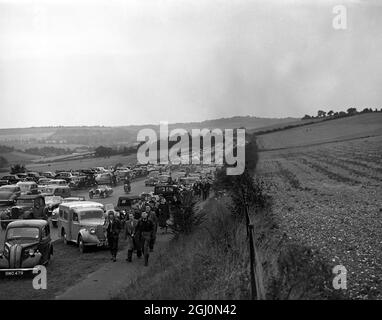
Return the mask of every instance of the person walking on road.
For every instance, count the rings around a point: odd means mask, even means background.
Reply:
[[[153,222],[148,218],[147,208],[146,211],[142,212],[142,216],[138,223],[136,230],[136,232],[139,236],[138,235],[140,242],[140,246],[143,250],[144,260],[144,266],[148,266],[150,242],[153,230],[154,230],[154,226]]]
[[[118,245],[119,235],[121,228],[121,224],[118,218],[115,217],[115,213],[114,210],[109,210],[108,213],[108,217],[106,230],[107,234],[108,242],[110,249],[111,254],[112,256],[111,260],[115,263],[118,250]]]
[[[128,249],[127,253],[127,257],[126,261],[131,262],[132,262],[132,258],[133,252],[135,245],[135,239],[136,229],[139,221],[134,218],[134,215],[131,211],[129,214],[129,218],[125,223],[124,231],[125,239],[126,241],[127,239],[127,249]],[[137,247],[137,257],[140,252],[138,252],[139,247],[138,249]]]
[[[158,226],[158,218],[155,210],[155,206],[145,207],[148,208],[149,208],[149,214],[148,218],[152,221],[154,226],[151,237],[150,244],[150,252],[153,252],[155,243],[156,241],[156,237]]]

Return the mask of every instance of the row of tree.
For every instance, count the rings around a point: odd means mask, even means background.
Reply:
[[[317,116],[311,116],[306,114],[302,119],[303,120],[321,118],[339,118],[348,116],[352,116],[358,114],[367,113],[378,112],[382,112],[382,107],[379,111],[376,107],[374,110],[371,108],[365,108],[361,111],[358,111],[356,107],[351,107],[346,110],[346,112],[344,111],[334,112],[336,111],[331,110],[327,112],[323,110],[319,110],[318,109]]]

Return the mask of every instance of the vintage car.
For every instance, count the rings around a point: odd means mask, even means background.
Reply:
[[[100,185],[100,186],[93,188],[90,190],[89,191],[89,198],[92,199],[95,197],[103,198],[107,198],[108,197],[113,193],[113,189],[110,187],[106,185]]]
[[[0,253],[0,273],[6,276],[21,276],[28,272],[32,272],[34,267],[38,265],[48,265],[53,254],[53,246],[50,235],[49,223],[44,220],[24,220],[22,221],[14,221],[7,226],[5,237],[4,248],[3,252]]]
[[[42,172],[40,175],[43,177],[50,179],[54,179],[55,175],[53,172],[48,171],[46,172]]]
[[[33,181],[37,183],[40,178],[41,178],[39,174],[40,173],[34,172],[28,172],[27,175],[27,177],[26,177],[28,181]]]
[[[37,185],[47,185],[50,181],[52,179],[48,178],[42,177],[44,178],[40,178],[37,183],[39,184]]]
[[[115,206],[115,211],[120,212],[120,217],[124,218],[125,217],[127,212],[131,210],[133,211],[136,219],[139,219],[141,214],[141,210],[139,210],[138,205],[139,201],[141,200],[141,196],[123,196],[118,198],[118,202],[116,208]]]
[[[113,185],[115,181],[112,174],[108,172],[104,173],[100,173],[95,176],[95,180],[98,185]]]
[[[6,180],[1,180],[0,178],[0,186],[8,185],[8,181]]]
[[[68,184],[66,180],[62,179],[52,179],[45,185],[52,185],[67,186]]]
[[[89,246],[107,246],[107,240],[105,226],[106,217],[103,209],[101,208],[99,203],[87,201],[82,201],[78,202],[63,203],[59,206],[58,229],[65,244],[69,242],[74,242],[78,245],[80,253],[84,253]]]
[[[45,199],[46,210],[48,218],[49,216],[50,218],[54,209],[58,208],[59,204],[61,204],[63,200],[64,199],[60,196],[48,195],[44,195]]]
[[[48,195],[55,196],[59,196],[63,198],[66,198],[71,196],[71,188],[70,190],[69,186],[64,186],[53,185],[49,186],[45,186],[41,188],[40,189],[42,193],[46,196]]]
[[[20,188],[16,185],[5,185],[0,187],[0,205],[13,205],[21,194]]]
[[[54,178],[57,179],[61,180],[65,180],[68,184],[74,176],[71,172],[60,172],[56,174]]]
[[[83,188],[88,187],[87,180],[88,180],[87,176],[83,175],[73,176],[69,183],[69,187],[73,190],[78,190]]]
[[[15,184],[19,182],[20,180],[20,178],[18,176],[14,175],[7,175],[2,177],[1,176],[1,180],[7,181],[7,184]]]
[[[54,207],[52,211],[50,216],[51,222],[53,227],[57,228],[58,224],[59,207],[59,203],[58,205]],[[69,197],[61,200],[60,205],[61,203],[76,202],[81,201],[85,201],[85,197]],[[103,206],[99,206],[102,208],[103,208]]]
[[[158,195],[158,196],[162,195],[166,200],[172,200],[173,196],[176,195],[176,196],[179,195],[179,188],[175,185],[156,185],[154,188],[154,195]]]
[[[38,186],[36,182],[32,181],[26,181],[22,182],[18,182],[16,185],[20,188],[21,194],[26,194],[24,195],[33,194],[38,194]]]
[[[0,221],[1,227],[3,231],[12,220],[25,219],[47,219],[47,214],[44,197],[41,195],[21,195],[16,201],[15,205],[2,212],[0,215]]]
[[[149,178],[145,179],[145,186],[154,186],[159,183],[158,177],[147,177]]]

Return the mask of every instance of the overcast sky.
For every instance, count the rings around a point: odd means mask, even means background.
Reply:
[[[272,117],[302,116],[306,114],[316,114],[317,109],[345,109],[350,106],[382,106],[382,1],[376,0],[315,0],[247,0],[126,0],[0,0],[0,127],[14,127],[58,125],[119,125],[168,122],[186,122],[241,115]],[[347,6],[348,30],[333,30],[333,7],[336,3]]]

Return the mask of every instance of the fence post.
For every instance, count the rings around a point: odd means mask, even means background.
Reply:
[[[253,238],[253,232],[254,228],[253,224],[249,224],[249,237],[250,257],[250,270],[251,282],[251,286],[252,300],[256,300],[257,298],[256,280],[255,275],[255,267],[254,269],[255,263],[255,256]]]

